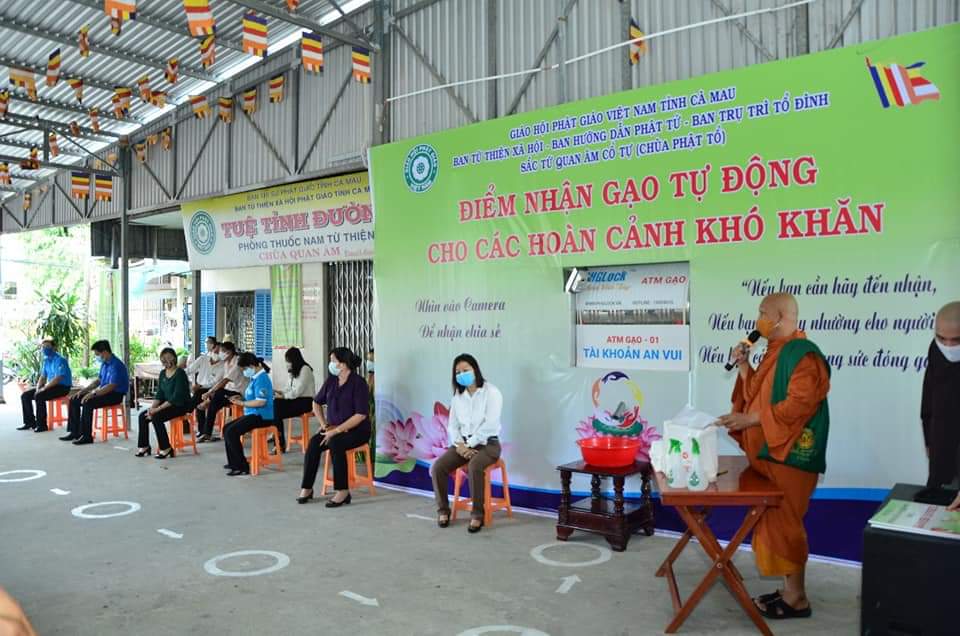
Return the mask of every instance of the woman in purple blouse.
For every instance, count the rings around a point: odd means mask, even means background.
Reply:
[[[320,423],[320,431],[311,438],[305,457],[301,490],[296,502],[303,504],[313,499],[313,488],[323,451],[329,450],[333,466],[335,494],[325,505],[331,508],[351,503],[348,480],[347,451],[368,443],[371,435],[371,424],[369,418],[369,390],[365,380],[356,373],[362,360],[347,347],[337,347],[330,352],[328,366],[329,376],[314,398],[313,412]]]

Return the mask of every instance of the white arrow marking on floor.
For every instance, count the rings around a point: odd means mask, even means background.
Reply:
[[[573,576],[564,577],[561,585],[556,591],[556,593],[561,594],[566,594],[577,582],[581,582],[581,579],[576,575],[571,575]]]
[[[156,531],[161,534],[175,539],[179,539],[183,538],[183,533],[177,533],[173,531],[166,529],[161,528]]]
[[[57,495],[69,495],[71,491],[64,490],[57,488],[52,488],[54,489],[50,489],[50,492]]]
[[[113,446],[114,449],[119,450],[126,451],[130,450],[129,448],[120,446]]]
[[[432,521],[435,520],[431,517],[416,514],[408,513],[405,515],[409,518],[423,519],[424,520]]]
[[[368,606],[379,607],[379,604],[376,598],[371,599],[357,594],[350,591],[342,591],[338,594],[352,600],[356,601],[364,605]]]

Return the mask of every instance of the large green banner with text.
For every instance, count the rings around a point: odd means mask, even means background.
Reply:
[[[827,354],[834,370],[830,398],[832,426],[823,495],[855,498],[898,481],[924,482],[926,465],[919,419],[921,384],[936,308],[960,295],[960,25],[568,104],[375,148],[370,153],[376,227],[378,474],[399,480],[432,461],[443,448],[453,357],[464,350],[477,356],[484,374],[504,395],[502,444],[513,487],[538,492],[559,490],[555,466],[580,457],[575,442],[624,401],[634,424],[629,433],[649,443],[659,427],[688,403],[715,416],[728,411],[734,375],[723,370],[730,346],[752,329],[760,299],[769,292],[790,291],[799,301],[803,330]],[[605,267],[602,281],[617,281],[616,266],[689,262],[689,372],[637,370],[623,360],[670,354],[656,343],[620,336],[578,351],[573,296],[564,290],[570,268]],[[593,364],[577,368],[577,355]]]

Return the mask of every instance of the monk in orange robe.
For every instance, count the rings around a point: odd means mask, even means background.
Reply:
[[[788,341],[806,337],[798,328],[798,305],[791,294],[775,294],[765,297],[760,305],[756,328],[768,342],[764,357],[755,371],[747,361],[748,349],[739,347],[734,355],[740,369],[732,397],[732,412],[720,418],[720,423],[728,429],[746,453],[752,468],[776,485],[785,494],[781,506],[767,508],[753,530],[752,547],[761,576],[784,576],[783,589],[757,598],[755,602],[762,613],[769,618],[810,617],[811,611],[805,591],[805,568],[808,557],[808,545],[803,520],[818,480],[818,474],[757,457],[766,443],[770,456],[779,461],[784,460],[827,395],[829,388],[829,372],[822,358],[812,353],[803,355],[790,377],[785,400],[772,405],[771,396],[779,353]]]

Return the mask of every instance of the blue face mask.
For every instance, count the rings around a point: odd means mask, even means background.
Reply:
[[[331,375],[339,375],[340,369],[338,363],[331,360],[328,365],[328,369]]]
[[[42,350],[42,353],[45,358],[49,358],[53,357],[54,353],[53,349],[48,347],[44,347]]]
[[[256,374],[255,370],[251,367],[248,367],[243,369],[243,375],[247,378],[253,378]]]
[[[458,385],[465,388],[470,386],[474,384],[475,380],[475,375],[473,371],[462,371],[464,372],[457,373],[455,377]]]

